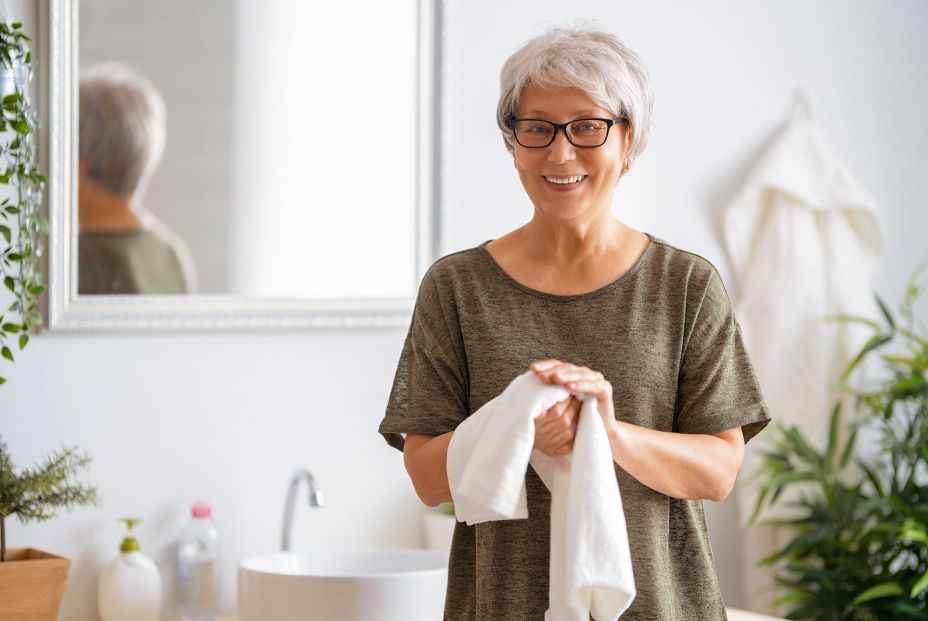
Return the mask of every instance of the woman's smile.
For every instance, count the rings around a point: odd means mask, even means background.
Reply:
[[[587,175],[573,175],[569,176],[555,175],[542,175],[551,190],[558,192],[570,192],[579,188],[587,178]]]

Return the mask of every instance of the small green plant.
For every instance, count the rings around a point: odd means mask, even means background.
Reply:
[[[22,32],[22,23],[0,23],[0,83],[12,85],[12,93],[5,89],[0,104],[0,183],[11,187],[15,197],[0,200],[0,275],[4,288],[12,294],[13,301],[7,310],[10,316],[0,315],[0,356],[11,362],[15,360],[11,343],[15,340],[20,351],[26,347],[31,332],[41,327],[43,320],[38,308],[38,298],[46,289],[37,263],[42,255],[42,237],[48,233],[48,223],[41,213],[41,198],[46,179],[35,165],[35,133],[39,126],[37,114],[30,101],[26,86],[31,76],[31,53],[28,47],[29,37]],[[1,375],[0,385],[7,381]]]
[[[840,400],[832,410],[828,442],[823,452],[813,447],[798,427],[775,426],[771,437],[773,446],[754,475],[760,483],[758,499],[750,523],[755,523],[764,506],[780,505],[793,515],[763,520],[762,525],[783,527],[792,532],[792,540],[759,563],[774,566],[776,582],[786,593],[773,604],[792,606],[787,619],[829,621],[928,620],[928,378],[928,331],[914,313],[920,269],[909,280],[900,309],[901,323],[878,297],[883,323],[863,318],[843,316],[837,320],[867,324],[875,332],[845,370],[841,379],[843,388],[854,397],[858,417],[842,435],[842,405]],[[865,389],[848,387],[848,377],[863,361],[879,356],[887,373],[877,386]],[[879,439],[878,456],[865,462],[854,454],[859,430],[874,431]],[[793,489],[795,500],[783,501],[780,496],[786,489]],[[895,353],[884,353],[892,345]]]
[[[92,459],[85,454],[78,454],[76,447],[66,447],[50,456],[41,467],[23,469],[19,474],[15,472],[6,442],[0,436],[0,562],[6,562],[6,540],[5,519],[15,514],[23,524],[33,521],[45,521],[56,517],[55,509],[64,508],[69,510],[76,506],[99,503],[98,489],[74,481],[77,472],[87,467]]]

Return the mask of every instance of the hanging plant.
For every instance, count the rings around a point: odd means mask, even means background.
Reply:
[[[48,232],[48,222],[40,213],[42,193],[46,180],[35,164],[35,135],[39,125],[38,116],[29,98],[26,86],[31,79],[31,53],[28,46],[29,38],[21,31],[22,23],[0,22],[0,164],[0,183],[9,186],[11,195],[0,200],[0,273],[4,288],[12,294],[13,302],[4,312],[0,311],[0,356],[10,362],[14,361],[13,349],[16,344],[21,352],[29,341],[29,335],[42,326],[42,317],[38,309],[38,298],[46,290],[38,264],[43,251],[42,239]],[[0,374],[0,385],[6,381]]]

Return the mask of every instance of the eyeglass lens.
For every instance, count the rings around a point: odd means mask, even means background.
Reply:
[[[582,119],[570,122],[566,128],[567,135],[570,142],[576,146],[591,147],[601,146],[606,140],[609,129],[609,123],[596,119]],[[514,129],[518,142],[524,147],[546,147],[554,141],[555,125],[551,122],[539,120],[517,120]]]

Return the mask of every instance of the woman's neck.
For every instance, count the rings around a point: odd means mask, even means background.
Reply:
[[[79,183],[79,227],[81,232],[111,232],[131,230],[143,229],[143,221],[136,212],[134,203],[131,197],[121,196],[108,191],[86,178]]]
[[[539,259],[554,261],[562,265],[567,265],[597,256],[614,253],[621,250],[630,237],[630,229],[613,216],[610,211],[604,210],[595,217],[582,222],[574,221],[570,222],[554,221],[536,213],[532,220],[518,230],[519,244],[527,253]]]

